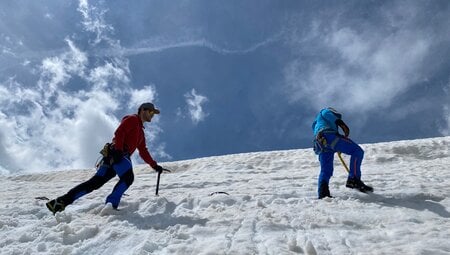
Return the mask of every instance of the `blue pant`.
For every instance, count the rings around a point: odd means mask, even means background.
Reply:
[[[326,139],[327,145],[324,150],[319,154],[319,158],[321,169],[318,184],[320,189],[321,184],[324,183],[328,184],[330,179],[333,174],[333,170],[334,152],[341,152],[351,156],[350,161],[350,169],[348,177],[351,178],[361,179],[361,172],[360,168],[364,156],[364,152],[360,146],[348,138],[346,138],[338,134],[328,133],[324,133],[322,136]]]
[[[111,165],[107,164],[103,164],[99,166],[96,173],[92,178],[85,182],[78,185],[72,189],[66,194],[58,198],[63,201],[66,206],[72,203],[79,198],[99,188],[111,179],[117,175],[118,175],[120,179],[113,189],[112,193],[106,198],[106,203],[111,203],[114,208],[117,208],[120,202],[122,196],[126,190],[130,187],[134,180],[134,175],[132,169],[132,165],[131,161],[129,157],[124,157],[121,161],[115,164]]]

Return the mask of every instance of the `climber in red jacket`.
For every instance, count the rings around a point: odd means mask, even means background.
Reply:
[[[162,172],[163,168],[152,158],[146,146],[144,131],[144,122],[150,122],[155,114],[161,113],[152,103],[144,103],[139,108],[137,114],[129,115],[125,116],[116,130],[111,143],[106,144],[102,152],[103,158],[97,169],[96,174],[89,180],[76,186],[66,194],[50,201],[45,205],[52,213],[61,212],[69,205],[79,198],[99,188],[118,174],[120,179],[113,189],[112,193],[106,198],[106,203],[111,203],[113,208],[117,210],[121,198],[125,191],[130,187],[133,182],[134,178],[130,157],[137,148],[141,158],[157,172]]]

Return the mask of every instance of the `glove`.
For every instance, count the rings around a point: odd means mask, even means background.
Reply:
[[[155,171],[159,173],[162,173],[164,169],[163,170],[163,166],[162,168],[161,166],[157,164],[154,168]]]
[[[111,151],[112,161],[113,164],[118,163],[123,159],[123,152],[120,150],[115,149]]]

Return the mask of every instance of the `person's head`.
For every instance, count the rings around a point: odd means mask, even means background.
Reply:
[[[337,110],[332,107],[328,107],[325,109],[327,109],[333,113],[339,118],[343,117],[342,116],[342,114],[337,111]]]
[[[140,104],[142,105],[138,108],[138,114],[142,121],[145,122],[150,122],[154,114],[160,114],[160,113],[159,109],[156,109],[154,105],[151,103],[147,102],[147,103]]]

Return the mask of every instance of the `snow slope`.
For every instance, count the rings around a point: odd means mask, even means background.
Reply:
[[[34,200],[36,196],[56,197],[93,175],[94,170],[74,170],[28,175],[4,176],[0,191],[0,254],[237,254],[450,254],[450,150],[450,137],[438,138],[362,145],[366,152],[362,170],[364,182],[376,188],[375,194],[365,194],[345,188],[346,173],[336,157],[335,172],[330,184],[330,189],[335,198],[320,200],[316,199],[316,186],[319,164],[311,149],[251,153],[204,158],[161,164],[175,172],[161,176],[160,197],[155,197],[156,174],[143,165],[135,168],[135,181],[120,205],[120,211],[113,211],[102,203],[117,179],[77,201],[55,217],[45,208],[44,201]],[[216,194],[209,196],[214,192],[226,192],[230,194]]]

